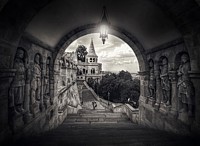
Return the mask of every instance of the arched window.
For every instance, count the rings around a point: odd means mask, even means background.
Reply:
[[[95,74],[95,69],[93,67],[91,70],[91,74]]]

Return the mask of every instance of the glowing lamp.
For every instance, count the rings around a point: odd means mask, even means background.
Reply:
[[[102,17],[100,23],[100,37],[102,40],[102,41],[104,45],[107,38],[108,40],[108,31],[110,23],[108,22],[108,18],[107,13],[105,5],[103,8]]]

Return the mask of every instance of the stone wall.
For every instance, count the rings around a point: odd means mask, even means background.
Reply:
[[[82,108],[81,106],[80,99],[78,92],[78,88],[76,83],[74,81],[73,83],[68,85],[68,86],[62,88],[60,92],[57,97],[58,99],[58,122],[60,125],[67,116],[67,114],[74,114],[78,112],[78,110]]]
[[[77,66],[74,62],[74,61],[69,59],[69,58],[62,57],[59,62],[60,65],[59,66],[56,71],[58,74],[56,75],[58,79],[57,82],[54,82],[54,87],[55,85],[57,90],[55,90],[56,94],[55,95],[56,99],[58,99],[58,124],[61,124],[63,121],[67,116],[67,114],[74,114],[78,112],[78,110],[82,108],[81,106],[80,99],[78,91],[78,87],[76,81]]]
[[[19,43],[17,50],[13,58],[14,62],[10,65],[6,65],[5,58],[3,66],[8,67],[4,69],[1,66],[0,70],[0,90],[4,92],[0,92],[1,96],[0,103],[0,114],[1,118],[0,123],[0,142],[4,140],[5,138],[9,140],[13,139],[17,139],[23,136],[27,136],[32,135],[46,131],[55,128],[60,124],[61,124],[66,117],[68,113],[73,113],[77,112],[80,107],[80,101],[77,88],[76,79],[76,68],[71,67],[66,69],[64,75],[63,74],[60,69],[56,70],[54,68],[54,64],[52,51],[44,46],[34,41],[28,37],[23,36]],[[60,88],[60,83],[59,79],[65,79],[66,86]],[[58,78],[63,76],[67,76],[67,78]]]
[[[0,103],[2,104],[1,109],[1,123],[0,132],[2,141],[5,137],[19,137],[23,135],[28,135],[48,130],[56,125],[55,118],[56,106],[53,102],[53,94],[54,90],[53,85],[53,70],[52,52],[38,45],[27,38],[23,37],[20,41],[14,56],[13,57],[13,64],[7,65],[7,69],[2,69],[4,67],[1,67],[1,77],[0,76],[1,84],[1,88],[2,94]]]
[[[198,90],[200,78],[198,69],[193,61],[193,57],[190,52],[187,52],[188,48],[182,39],[178,39],[174,41],[158,47],[151,50],[147,52],[147,58],[149,62],[149,71],[140,72],[141,87],[140,104],[139,108],[140,116],[139,124],[145,125],[159,129],[163,130],[172,131],[177,133],[186,134],[193,132],[198,131],[199,127],[198,122],[199,124],[199,105]]]

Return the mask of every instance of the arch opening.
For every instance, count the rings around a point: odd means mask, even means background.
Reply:
[[[146,65],[143,57],[145,56],[142,46],[140,45],[134,37],[128,36],[128,33],[126,33],[114,30],[111,29],[111,33],[109,37],[110,39],[114,39],[113,43],[109,47],[109,42],[107,47],[103,46],[103,44],[101,44],[101,48],[99,49],[107,49],[112,46],[119,47],[115,50],[119,50],[118,54],[114,54],[114,50],[112,48],[109,53],[109,51],[104,51],[104,54],[110,54],[113,58],[109,58],[112,60],[114,58],[119,62],[123,57],[125,55],[129,57],[120,61],[123,63],[122,64],[118,66],[117,72],[124,70],[127,71],[124,73],[130,72],[130,77],[131,75],[130,83],[131,84],[136,84],[132,82],[135,77],[131,76],[132,74],[136,75],[137,72],[146,70]],[[102,43],[99,38],[99,34],[93,32],[97,32],[95,28],[90,28],[77,33],[76,35],[72,35],[72,37],[64,38],[65,42],[61,41],[63,47],[57,48],[58,53],[55,59],[54,69],[57,70],[61,70],[59,69],[60,63],[59,61],[62,57],[64,53],[67,57],[67,52],[73,47],[73,52],[77,58],[75,59],[79,58],[78,57],[76,50],[78,46],[77,47],[78,43],[73,43],[75,42],[80,38],[84,37],[84,36],[93,34],[96,35],[95,38],[99,40],[99,43]],[[93,83],[90,78],[91,77],[86,77],[87,75],[85,74],[89,74],[95,77],[96,73],[101,75],[102,71],[102,67],[95,68],[93,67],[90,69],[84,67],[86,66],[81,66],[82,68],[77,70],[77,75],[76,79],[82,81],[86,80],[89,85]],[[90,57],[85,57],[84,61],[93,64],[103,61],[101,59],[96,56],[88,56]],[[98,92],[97,95],[99,95],[98,86],[100,86],[96,84],[101,82],[102,76],[100,78],[96,77],[95,78],[94,80],[95,84],[94,88],[93,88],[95,92]],[[134,107],[137,103],[137,107],[138,107],[138,103],[140,92],[140,86],[138,83],[137,93],[138,91],[138,97],[136,101],[134,101]],[[127,48],[127,50],[126,54],[121,54],[119,53],[124,53],[119,51],[124,48],[122,47],[117,46],[122,44],[126,46],[125,51]],[[83,44],[87,45],[88,47],[89,42],[84,42],[86,43],[81,44],[80,42],[79,46],[83,47]],[[129,68],[127,67],[124,68],[123,65],[125,66],[128,63],[130,63]],[[123,102],[127,102],[129,98],[124,98]],[[107,94],[102,97],[109,98]],[[122,55],[118,59],[116,55]],[[109,72],[109,70],[105,70],[105,73]],[[117,102],[122,102],[121,98]],[[118,40],[121,42],[114,42],[114,41]],[[110,96],[114,96],[112,92]],[[130,57],[133,57],[131,59],[133,60],[130,60]],[[110,70],[111,73],[114,70]],[[97,48],[99,47],[95,47],[95,49]],[[112,91],[108,91],[106,92],[110,92]],[[87,40],[90,41],[90,39]],[[130,101],[133,102],[133,100]],[[115,72],[116,74],[116,69]]]
[[[148,70],[148,66],[144,49],[138,40],[132,35],[125,30],[122,29],[118,27],[110,26],[109,30],[109,34],[117,37],[124,41],[124,42],[130,46],[135,54],[137,58],[139,65],[139,70],[140,72]],[[71,43],[80,37],[81,37],[88,34],[94,33],[98,33],[97,25],[95,24],[91,24],[89,25],[85,25],[77,28],[73,30],[63,37],[56,47],[56,52],[54,58],[54,70],[58,70],[59,59],[61,58],[65,51]]]

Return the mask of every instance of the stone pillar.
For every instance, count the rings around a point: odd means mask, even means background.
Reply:
[[[162,98],[162,93],[161,84],[160,73],[159,66],[158,62],[156,62],[155,66],[155,70],[154,73],[155,71],[156,85],[156,98],[155,109],[158,110],[159,110]]]
[[[49,82],[50,86],[49,84],[50,88],[49,90],[51,91],[49,91],[50,93],[50,104],[53,105],[54,93],[54,79],[53,68],[51,65],[50,70],[50,78]]]
[[[148,103],[148,97],[147,99],[148,93],[148,85],[149,71],[145,71],[141,72],[138,72],[140,76],[140,99],[139,100],[144,103]]]
[[[191,70],[189,73],[190,78],[194,86],[195,90],[195,96],[194,103],[195,101],[194,110],[195,121],[193,126],[193,130],[198,132],[200,135],[199,130],[200,132],[200,97],[199,99],[200,91],[199,89],[200,85],[200,50],[200,34],[199,30],[194,30],[194,31],[185,35],[184,36],[184,40],[185,44],[188,49],[187,48],[190,58]]]
[[[50,77],[50,104],[53,105],[54,93],[54,78],[52,74]]]
[[[42,65],[41,72],[41,90],[40,97],[41,95],[40,100],[40,111],[43,111],[44,109],[44,98],[43,100],[44,96],[44,79],[45,75],[44,71],[45,73],[44,67],[44,63],[42,63],[41,67]]]
[[[32,119],[32,114],[30,112],[30,96],[31,98],[30,93],[30,87],[31,73],[30,68],[27,69],[26,77],[25,92],[24,107],[24,108],[26,112],[24,116],[24,122],[27,123]]]
[[[16,125],[14,119],[12,118],[14,118],[12,114],[12,110],[8,108],[9,103],[8,96],[10,85],[15,75],[16,70],[14,69],[0,69],[0,102],[1,103],[0,110],[0,135],[3,137],[0,137],[0,141],[1,140],[5,137],[3,136],[7,136],[8,132],[10,129],[11,128],[14,131],[16,128],[21,126],[21,123],[20,125]],[[10,128],[9,127],[10,125]]]
[[[197,129],[200,130],[200,100],[199,95],[200,97],[200,89],[199,91],[200,83],[200,71],[190,71],[189,74],[190,74],[190,78],[193,84],[195,89],[195,93],[194,102],[195,102],[194,109],[195,113],[194,114],[195,117],[194,117],[196,129],[195,129],[193,130],[197,130]]]
[[[60,74],[60,72],[58,71],[56,72],[55,70],[54,75],[54,90],[53,88],[54,92],[54,96],[52,97],[55,97],[58,93],[58,85],[60,78],[59,80]],[[54,98],[53,101],[54,103]]]
[[[179,106],[179,101],[177,93],[177,71],[169,71],[169,78],[171,82],[171,111],[172,115],[174,115],[177,119]]]

